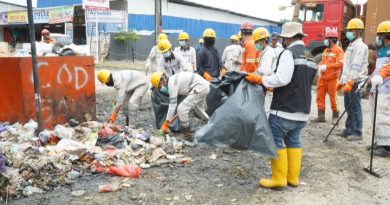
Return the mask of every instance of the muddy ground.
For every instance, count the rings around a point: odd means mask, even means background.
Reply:
[[[238,204],[242,205],[255,204],[390,204],[390,174],[380,179],[367,174],[362,168],[369,164],[369,153],[365,148],[371,141],[371,128],[369,116],[368,100],[363,100],[364,112],[364,140],[360,142],[349,142],[334,135],[330,137],[327,143],[321,142],[332,126],[330,123],[318,124],[308,123],[302,134],[302,141],[304,149],[301,176],[301,185],[297,188],[289,188],[279,191],[265,189],[258,186],[258,178],[270,176],[270,169],[268,159],[256,153],[248,151],[238,151],[230,149],[219,149],[200,145],[194,148],[186,148],[185,152],[194,160],[191,164],[158,167],[144,170],[142,178],[130,180],[132,187],[115,192],[102,194],[97,192],[99,185],[117,181],[122,179],[103,174],[93,175],[79,179],[76,183],[63,187],[59,187],[52,191],[44,194],[12,201],[8,204],[95,204],[197,204]],[[114,96],[114,91],[97,84],[97,107],[99,120],[104,121],[108,118]],[[149,94],[144,99],[139,123],[147,129],[151,127],[154,123]],[[374,158],[374,165],[381,167],[390,173],[390,159],[380,158]],[[76,190],[85,190],[86,194],[80,197],[71,196],[71,192]],[[316,117],[315,94],[313,91],[312,118]],[[211,154],[217,154],[217,159],[210,159]],[[339,97],[342,111],[343,98]],[[335,131],[339,132],[343,126],[339,126]],[[327,118],[330,122],[330,111]]]

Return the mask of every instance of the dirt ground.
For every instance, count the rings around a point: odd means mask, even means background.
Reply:
[[[44,194],[12,201],[8,204],[91,204],[95,205],[118,204],[214,204],[238,204],[242,205],[263,204],[381,204],[389,204],[390,198],[390,174],[384,177],[380,179],[367,174],[362,168],[369,165],[369,153],[365,148],[371,141],[371,128],[369,114],[368,100],[363,100],[364,124],[364,140],[360,142],[349,142],[332,134],[327,143],[322,143],[323,139],[332,126],[328,123],[318,124],[308,123],[302,134],[303,156],[301,175],[301,185],[297,188],[289,187],[280,191],[265,189],[258,186],[259,177],[267,177],[271,174],[268,159],[256,153],[248,151],[237,151],[229,148],[219,149],[203,145],[199,145],[193,148],[185,148],[185,153],[192,158],[193,162],[186,165],[168,165],[161,167],[145,169],[141,178],[129,180],[132,186],[129,188],[110,193],[98,193],[98,186],[104,184],[123,179],[102,174],[94,175],[82,178],[77,182],[64,187],[59,187],[52,191]],[[108,118],[114,96],[114,91],[104,87],[97,83],[97,101],[98,119],[104,121]],[[149,93],[144,99],[139,123],[147,129],[152,128],[154,122]],[[390,173],[390,158],[374,158],[374,165],[385,169],[387,173]],[[71,196],[71,192],[77,190],[86,190],[86,194],[80,197]],[[312,109],[311,118],[316,117],[315,92],[313,92]],[[340,132],[344,124],[344,119],[334,133]],[[343,111],[343,99],[340,95],[339,102]],[[210,159],[212,154],[217,154],[217,159]],[[327,118],[330,122],[330,111]],[[122,117],[120,123],[124,123]]]

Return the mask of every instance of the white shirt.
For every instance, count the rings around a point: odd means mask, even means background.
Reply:
[[[145,74],[138,71],[128,70],[125,70],[121,71],[113,72],[112,74],[114,85],[114,87],[117,91],[117,96],[116,100],[117,102],[117,106],[121,106],[124,103],[129,103],[127,102],[123,102],[125,96],[132,93],[136,88],[142,85],[147,85],[149,81],[146,75]]]
[[[193,69],[193,71],[196,71],[196,52],[194,48],[193,47],[189,47],[189,49],[181,49],[181,47],[176,47],[174,51],[177,53],[181,54],[184,59],[187,63],[191,65]]]
[[[367,45],[365,45],[362,39],[358,37],[354,42],[350,43],[345,53],[344,57],[344,61],[343,70],[341,78],[341,83],[345,84],[346,83],[350,80],[356,81],[360,81],[363,80],[367,73],[368,61],[368,49]]]
[[[276,63],[277,59],[274,49],[273,50],[271,46],[266,46],[266,47],[261,53],[260,61],[258,70],[257,72],[262,75],[269,76],[275,71],[276,67]]]
[[[222,62],[227,71],[240,71],[240,65],[241,67],[240,60],[240,56],[242,51],[242,47],[239,45],[232,44],[232,45],[227,46],[224,50],[222,57]]]
[[[280,54],[284,49],[282,45],[278,42],[277,43],[275,48],[273,47],[272,47],[274,50],[276,57],[278,58]]]
[[[149,54],[147,61],[149,62],[153,62],[157,64],[158,60],[163,57],[162,56],[162,55],[159,51],[158,53],[157,46],[153,46]]]
[[[177,99],[179,95],[183,96],[187,96],[190,92],[200,92],[204,90],[205,89],[209,88],[210,84],[209,82],[204,79],[204,78],[197,74],[192,72],[182,72],[174,75],[169,78],[168,87],[170,101],[167,116],[167,118],[165,119],[169,120],[173,117],[176,110],[177,104]]]
[[[190,64],[187,63],[182,56],[178,53],[173,51],[174,59],[167,61],[166,61],[164,57],[160,58],[157,64],[157,71],[161,71],[165,73],[167,77],[171,77],[172,75],[183,71],[186,72],[193,72],[193,71]]]
[[[279,64],[276,73],[274,73],[270,76],[263,76],[262,84],[268,88],[276,88],[285,86],[290,83],[294,72],[294,61],[292,51],[286,50],[281,54]],[[274,110],[271,110],[270,113],[289,120],[300,121],[308,121],[309,115],[305,113],[301,112],[292,113]],[[297,45],[304,45],[304,41],[298,40],[289,45],[288,48]]]

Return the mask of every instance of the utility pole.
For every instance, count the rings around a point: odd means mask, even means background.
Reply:
[[[35,98],[34,96],[35,102],[35,106],[37,114],[38,132],[42,131],[43,127],[42,117],[41,108],[41,100],[39,84],[38,66],[37,61],[36,52],[35,35],[35,31],[33,17],[32,0],[27,0],[28,19],[29,27],[29,35],[31,47],[32,65],[33,72],[34,88]]]
[[[161,4],[161,0],[155,0],[155,39],[157,43],[158,38],[158,34],[162,32],[162,15]]]

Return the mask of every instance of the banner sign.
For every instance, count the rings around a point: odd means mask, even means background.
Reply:
[[[28,22],[27,11],[23,10],[25,11],[12,11],[8,12],[8,23],[26,23]]]
[[[49,21],[49,10],[47,9],[41,9],[37,10],[34,10],[33,13],[34,23],[40,24],[44,23],[48,23]]]
[[[109,0],[83,0],[83,8],[86,10],[108,10],[110,9],[109,4]]]
[[[5,13],[0,13],[0,25],[4,25],[8,24],[8,17],[7,12],[3,12]]]
[[[64,7],[54,8],[50,9],[49,16],[49,23],[51,24],[67,22],[73,22],[74,8],[73,6],[68,6],[70,7]]]

